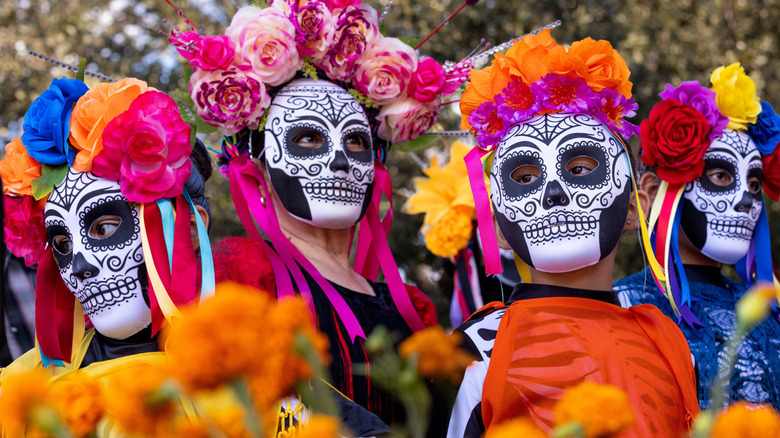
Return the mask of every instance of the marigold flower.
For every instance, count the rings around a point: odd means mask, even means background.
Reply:
[[[727,408],[716,420],[711,433],[711,438],[730,438],[734,437],[747,438],[752,438],[775,437],[780,436],[780,415],[771,407],[767,405],[753,405],[743,402],[738,402]]]
[[[73,373],[70,377],[56,381],[50,388],[47,398],[58,413],[63,422],[75,437],[84,437],[94,431],[98,423],[103,416],[105,409],[103,399],[102,385],[97,381],[89,378],[80,373]]]
[[[584,428],[586,437],[594,437],[609,436],[617,434],[633,424],[635,419],[628,397],[624,391],[612,385],[589,382],[583,382],[566,391],[554,408],[554,423],[560,426],[575,422],[581,424]]]
[[[123,369],[111,375],[108,380],[109,391],[105,391],[106,414],[113,419],[118,428],[127,433],[155,436],[163,434],[171,426],[171,421],[175,414],[177,402],[171,397],[161,397],[160,390],[166,380],[169,376],[163,368],[147,365],[142,365]]]
[[[299,435],[296,436],[299,438],[336,438],[342,436],[338,433],[339,421],[335,418],[323,415],[318,415],[313,417],[312,417],[308,424],[303,426]]]
[[[44,403],[46,391],[50,377],[46,370],[38,368],[30,371],[10,376],[5,379],[2,386],[2,394],[0,394],[0,424],[6,436],[19,437],[23,436],[33,410]]]
[[[470,207],[458,206],[446,210],[442,216],[433,224],[430,227],[425,234],[425,239],[426,247],[435,255],[442,257],[453,257],[462,249],[466,247],[471,237],[473,228],[472,219],[475,209]]]
[[[729,118],[727,128],[735,130],[746,130],[748,124],[755,124],[761,110],[760,101],[756,94],[755,83],[744,71],[740,63],[736,62],[728,66],[722,66],[713,71],[710,80],[712,84],[712,90],[716,92],[716,99],[718,107],[723,115]]]
[[[527,438],[546,438],[549,436],[540,429],[530,420],[526,418],[516,418],[494,426],[487,430],[486,434],[483,436],[486,438],[514,438],[518,437]]]
[[[417,374],[423,377],[445,377],[456,383],[462,378],[464,371],[476,358],[464,350],[459,348],[463,336],[458,332],[454,332],[450,335],[446,334],[439,325],[429,327],[414,334],[401,343],[399,350],[401,356],[408,358],[415,354],[417,358]]]
[[[745,327],[749,327],[762,321],[769,313],[771,301],[777,296],[779,291],[770,284],[763,284],[753,288],[738,301],[736,308],[737,323]]]

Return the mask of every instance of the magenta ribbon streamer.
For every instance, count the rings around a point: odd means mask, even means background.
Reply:
[[[502,269],[490,204],[488,195],[484,180],[484,171],[482,162],[482,158],[490,152],[474,146],[466,155],[464,159],[465,160],[471,188],[475,203],[475,207],[479,232],[485,260],[485,268],[486,274],[500,274]]]
[[[371,252],[373,238],[373,234],[366,215],[361,221],[358,233],[358,242],[355,260],[355,270],[364,277],[376,282],[380,266],[376,252]],[[392,186],[389,174],[383,165],[380,160],[375,160],[375,174],[374,187],[372,195],[372,201],[368,208],[375,210],[379,215],[379,207],[381,202],[382,194],[389,200],[390,207],[385,217],[381,220],[383,229],[383,234],[386,238],[392,225],[393,215],[392,192]]]
[[[266,196],[265,203],[259,190],[261,184],[266,194],[270,193],[262,176],[254,163],[242,156],[234,158],[230,163],[231,183],[235,177],[238,184],[237,190],[231,190],[237,210],[242,209],[244,213],[241,220],[247,230],[259,243],[270,259],[278,253],[277,263],[272,262],[275,278],[279,278],[280,272],[284,283],[277,282],[277,297],[288,296],[296,294],[289,280],[288,272],[292,274],[299,291],[309,308],[312,318],[317,319],[310,288],[300,268],[303,267],[321,288],[344,325],[353,343],[357,337],[365,339],[366,336],[354,313],[343,298],[328,280],[324,278],[305,256],[285,237],[280,228],[270,195]],[[272,250],[257,232],[252,217],[269,238],[274,246]],[[247,217],[247,211],[251,212],[251,217]]]

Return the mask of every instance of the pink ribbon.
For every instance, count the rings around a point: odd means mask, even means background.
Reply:
[[[486,274],[500,274],[502,269],[488,193],[484,181],[484,174],[482,158],[491,151],[481,149],[480,147],[475,147],[468,152],[464,158],[466,165],[470,184],[475,203],[478,226],[485,262],[485,270]]]
[[[364,277],[376,282],[380,266],[376,252],[371,251],[372,247],[373,235],[367,218],[365,215],[360,224],[358,235],[358,242],[355,260],[355,270]],[[372,201],[368,208],[375,210],[379,215],[379,206],[381,202],[382,194],[388,199],[390,206],[386,215],[381,221],[382,222],[383,234],[386,238],[391,227],[393,218],[392,185],[389,174],[383,165],[380,160],[375,160],[375,174],[374,187],[372,195]]]

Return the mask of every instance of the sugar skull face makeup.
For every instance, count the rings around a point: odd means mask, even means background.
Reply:
[[[62,277],[66,285],[76,297],[98,332],[110,338],[124,339],[136,333],[151,323],[151,315],[146,292],[148,284],[141,241],[138,211],[131,207],[120,191],[119,183],[87,173],[78,172],[71,169],[66,178],[50,195],[45,207],[44,215],[48,238]]]
[[[523,124],[512,127],[499,144],[492,165],[490,176],[491,197],[499,227],[512,248],[522,260],[539,271],[548,272],[566,272],[592,265],[603,259],[615,249],[622,234],[631,196],[630,169],[624,148],[601,123],[588,115],[557,114],[536,116]]]
[[[365,213],[370,202],[374,176],[374,169],[370,130],[367,117],[361,106],[345,89],[326,81],[302,79],[291,82],[276,95],[269,109],[265,133],[265,160],[272,185],[285,209],[299,220],[324,228],[341,229],[355,225]]]
[[[681,221],[681,227],[693,245],[708,257],[721,263],[734,264],[747,254],[763,204],[761,192],[762,174],[762,163],[761,156],[756,146],[746,133],[725,129],[722,136],[713,141],[704,157],[705,167],[702,176],[687,185],[683,195],[683,211]]]

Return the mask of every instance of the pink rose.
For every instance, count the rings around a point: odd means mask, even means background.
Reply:
[[[417,100],[424,103],[433,101],[444,89],[446,78],[446,74],[443,68],[432,58],[426,58],[419,62],[417,69],[412,76],[409,86],[408,94]]]
[[[250,71],[245,71],[239,66],[232,66],[226,70],[205,71],[201,70],[195,71],[191,77],[189,85],[191,97],[195,103],[198,114],[207,124],[218,127],[223,134],[232,135],[240,131],[245,127],[256,130],[264,112],[269,105],[271,100],[264,84]]]
[[[361,4],[361,0],[323,0],[323,1],[331,11],[338,9],[344,9],[350,6],[355,7],[359,7]]]
[[[295,14],[291,15],[291,20],[297,31],[296,34],[297,50],[303,55],[312,57],[316,62],[322,59],[327,52],[336,26],[336,19],[324,3],[317,1],[310,1],[303,5],[297,6]]]
[[[182,120],[177,106],[172,98],[161,92],[154,90],[145,92],[133,101],[128,110],[114,118],[106,127],[103,133],[103,150],[94,158],[92,172],[96,175],[119,182],[122,193],[130,202],[145,203],[168,197],[179,196],[191,171],[189,156],[191,152],[190,134],[191,130],[190,126]]]
[[[406,98],[408,87],[418,63],[417,57],[413,49],[396,38],[380,38],[375,43],[359,60],[355,76],[354,85],[356,89],[380,105],[388,104]]]
[[[425,132],[436,123],[441,102],[439,98],[427,103],[422,103],[410,97],[405,100],[384,106],[376,118],[379,123],[378,136],[395,144],[402,143],[414,139]]]
[[[296,32],[295,27],[284,13],[274,8],[268,8],[262,9],[250,6],[242,8],[237,12],[225,33],[236,45],[236,55],[252,66],[253,73],[266,85],[274,86],[279,85],[291,79],[302,66],[302,59],[297,50],[295,38]]]
[[[47,238],[43,215],[43,208],[45,201],[36,202],[32,196],[23,196],[19,197],[3,196],[4,204],[4,223],[5,243],[10,251],[16,256],[24,259],[27,267],[37,263],[46,246]]]
[[[196,57],[201,37],[197,32],[190,31],[186,32],[174,33],[168,40],[174,45],[181,56],[188,60],[192,60]]]
[[[358,8],[350,6],[341,11],[338,15],[336,27],[330,46],[323,60],[314,64],[324,70],[330,79],[336,81],[350,81],[356,67],[356,63],[363,53],[371,47],[378,35],[378,14],[371,6],[364,4]]]
[[[199,43],[199,48],[194,59],[190,63],[191,66],[210,71],[217,69],[227,69],[233,61],[235,53],[235,44],[229,37],[222,35],[217,36],[208,36],[201,39]]]

